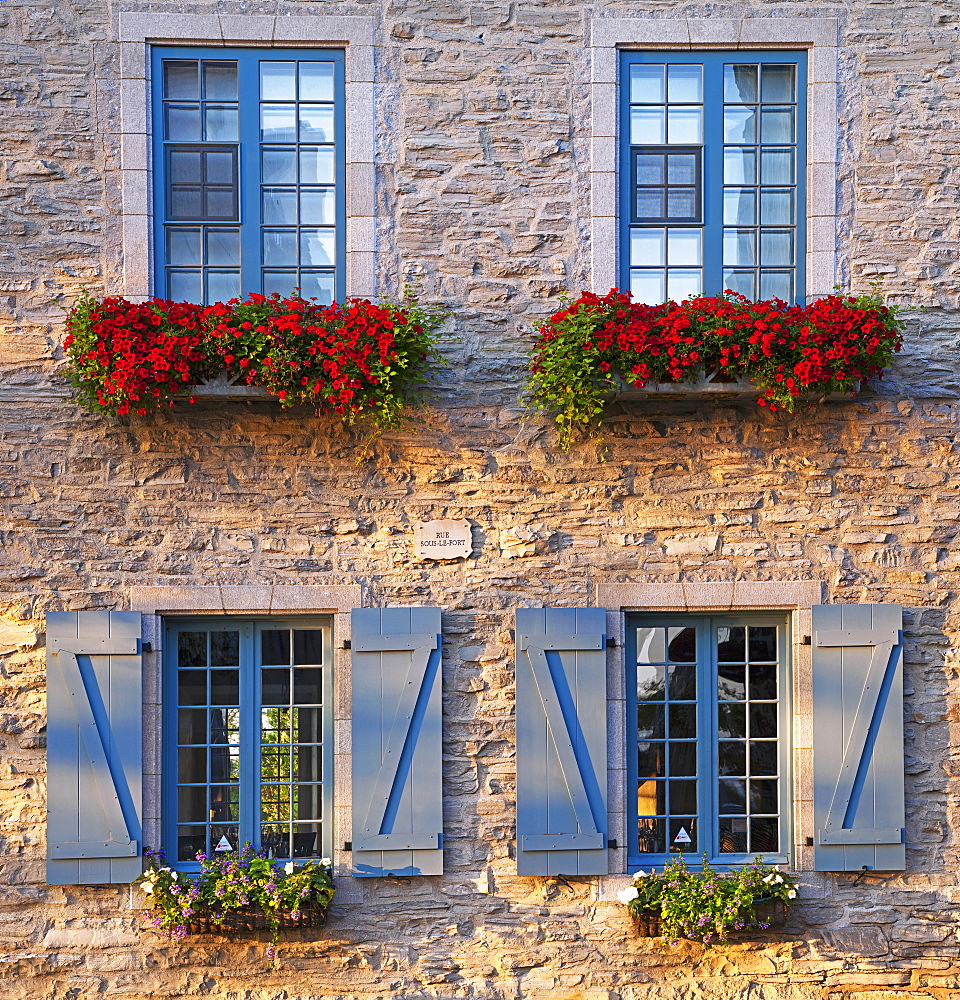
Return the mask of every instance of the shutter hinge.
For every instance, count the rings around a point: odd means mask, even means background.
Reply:
[[[151,653],[153,650],[152,643],[149,641],[141,643],[141,652],[146,653]]]
[[[617,839],[609,839],[607,845],[609,849],[615,849],[613,850],[619,849],[619,847]]]
[[[810,847],[814,847],[814,838],[811,836],[807,836],[805,839],[805,846]]]
[[[801,639],[801,645],[812,645],[812,635],[804,635]]]
[[[353,851],[353,846],[352,841],[345,841],[343,847],[343,851]]]
[[[348,650],[352,648],[351,640],[345,639],[342,643],[341,648],[344,650]]]
[[[617,648],[618,645],[617,640],[615,637],[610,636],[606,638],[606,648]]]

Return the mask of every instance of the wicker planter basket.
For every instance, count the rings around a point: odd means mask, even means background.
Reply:
[[[248,908],[240,911],[229,911],[216,921],[208,914],[197,915],[188,926],[188,934],[206,934],[229,935],[243,933],[251,933],[270,930],[270,923],[265,913],[259,909]],[[319,927],[325,924],[327,909],[315,903],[303,903],[300,912],[301,916],[299,920],[295,920],[286,912],[279,914],[279,927],[281,931],[309,927]]]
[[[770,928],[782,927],[786,922],[789,912],[789,905],[778,899],[764,899],[758,901],[754,907],[756,919],[767,923],[769,928],[751,927],[729,932],[728,940],[745,940],[766,932]],[[646,910],[638,913],[631,913],[639,936],[644,937],[662,937],[659,911]]]

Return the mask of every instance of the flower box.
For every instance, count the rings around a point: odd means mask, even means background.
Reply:
[[[275,400],[278,398],[260,386],[247,385],[239,380],[239,376],[232,376],[225,372],[221,372],[217,376],[203,380],[189,387],[183,394],[199,399],[231,400]]]
[[[764,392],[754,381],[733,379],[719,371],[714,371],[695,381],[677,382],[648,382],[644,387],[636,387],[622,379],[618,379],[618,387],[611,396],[617,400],[630,401],[654,398],[679,398],[704,397],[724,399],[731,398],[757,399]],[[802,397],[814,401],[846,401],[861,390],[861,380],[856,380],[851,385],[850,392],[811,393]]]
[[[234,910],[225,912],[215,919],[212,914],[204,913],[199,914],[186,925],[188,934],[201,934],[232,935],[252,932],[271,931],[271,925],[267,915],[261,908],[251,907],[240,910]],[[293,918],[288,911],[277,913],[279,931],[301,928],[311,928],[323,926],[326,922],[327,908],[317,901],[305,901],[301,906],[299,919]]]
[[[729,932],[728,939],[739,940],[748,939],[769,929],[781,927],[786,923],[790,909],[788,904],[779,899],[769,898],[758,900],[754,906],[754,913],[757,921],[764,923],[766,927],[753,925]],[[639,937],[662,937],[659,910],[632,910],[631,915]]]

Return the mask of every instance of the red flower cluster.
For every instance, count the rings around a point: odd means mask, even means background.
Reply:
[[[692,382],[720,370],[729,381],[750,380],[758,386],[760,405],[794,411],[805,396],[841,391],[854,392],[857,380],[880,376],[902,343],[900,321],[876,294],[855,297],[831,295],[800,308],[778,300],[752,302],[739,295],[704,296],[652,306],[632,303],[629,293],[613,290],[603,297],[586,292],[542,326],[532,359],[532,392],[535,403],[558,411],[557,420],[568,443],[571,427],[587,423],[601,415],[605,395],[622,383],[641,387],[648,382]]]
[[[253,294],[244,299],[204,307],[160,300],[138,306],[121,299],[82,299],[71,313],[66,347],[72,362],[71,377],[81,399],[93,408],[119,414],[142,413],[170,399],[187,384],[221,369],[275,395],[283,405],[308,402],[322,412],[334,412],[350,422],[367,415],[380,425],[396,424],[414,386],[423,381],[424,368],[433,351],[434,333],[446,314],[437,307],[418,305],[408,293],[401,305],[356,299],[327,307],[297,296],[286,298]],[[164,330],[150,339],[143,331]]]

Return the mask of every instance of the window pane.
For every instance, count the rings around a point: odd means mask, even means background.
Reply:
[[[758,813],[765,814],[776,814],[778,810],[778,781],[774,779],[764,779],[760,780],[750,779],[750,810],[752,814]]]
[[[630,70],[630,102],[635,103],[664,103],[664,65],[631,65]]]
[[[766,299],[777,298],[787,301],[792,301],[794,294],[793,284],[794,278],[792,271],[765,271],[760,272],[760,296]]]
[[[322,811],[321,805],[320,786],[316,784],[294,784],[292,788],[292,818],[307,820],[320,818]]]
[[[668,112],[668,123],[667,132],[668,142],[672,144],[698,144],[702,142],[703,124],[703,113],[701,108],[675,108],[671,107]]]
[[[719,741],[718,746],[718,770],[720,775],[727,775],[742,776],[746,774],[746,743],[739,741]],[[762,743],[752,745],[763,747],[776,745]],[[770,773],[764,771],[759,773]],[[751,765],[753,759],[751,755]]]
[[[290,670],[286,667],[274,669],[262,669],[261,674],[261,697],[263,705],[290,705]]]
[[[207,671],[187,670],[179,670],[178,675],[178,704],[182,706],[201,705],[207,704]]]
[[[265,225],[282,224],[295,225],[297,221],[297,203],[296,190],[292,188],[265,188],[262,193],[262,220]]]
[[[640,817],[662,815],[666,812],[666,781],[643,781],[638,788],[638,814]]]
[[[208,186],[204,192],[205,196],[204,217],[211,220],[226,221],[233,221],[237,219],[235,192],[231,189],[212,188]]]
[[[300,744],[322,742],[322,710],[318,708],[310,708],[300,707],[292,710],[292,740]]]
[[[293,662],[300,665],[315,664],[321,664],[323,660],[323,633],[319,630],[311,630],[293,629]]]
[[[665,114],[663,108],[631,108],[631,145],[662,145],[665,140]]]
[[[320,824],[293,824],[293,856],[299,858],[320,857],[321,853],[320,832]]]
[[[197,853],[205,851],[207,846],[206,837],[206,828],[202,826],[186,826],[178,827],[177,838],[177,861],[193,861]]]
[[[680,184],[693,185],[697,183],[697,173],[698,155],[691,153],[669,153],[667,157],[667,180],[669,184]]]
[[[762,89],[761,97],[764,102],[773,102],[796,103],[796,69],[794,65],[777,65],[769,64],[763,66],[761,71]]]
[[[209,790],[210,794],[210,817],[212,821],[220,823],[229,822],[235,822],[239,817],[238,801],[239,797],[239,788],[235,785],[212,785]]]
[[[792,149],[768,149],[764,148],[761,152],[761,184],[792,184],[794,180],[793,164],[794,160],[794,153]]]
[[[263,294],[269,295],[275,292],[283,296],[290,296],[298,286],[298,279],[296,271],[265,271],[263,273]]]
[[[682,739],[695,738],[697,734],[696,704],[670,704],[668,708],[669,728],[669,735],[671,739]]]
[[[316,183],[333,183],[335,179],[335,173],[334,150],[329,147],[308,147],[300,147],[300,182],[305,184]]]
[[[182,787],[178,789],[177,798],[177,811],[178,819],[183,822],[204,822],[207,818],[207,790],[205,785],[198,787]]]
[[[695,665],[685,666],[680,665],[669,667],[669,698],[673,701],[695,701],[697,696],[697,673]]]
[[[648,777],[659,777],[665,775],[665,760],[664,755],[665,745],[660,742],[646,742],[638,744],[638,775],[641,779]]]
[[[295,230],[264,230],[262,237],[262,260],[265,265],[297,265],[297,236]]]
[[[268,101],[292,101],[296,99],[296,66],[295,62],[264,61],[260,62],[260,72],[261,100]]]
[[[300,234],[300,260],[303,265],[334,265],[336,256],[335,241],[335,233],[330,230],[323,230],[303,229]]]
[[[262,150],[262,181],[267,184],[276,183],[297,183],[297,154],[295,148],[268,148]]]
[[[688,817],[675,817],[670,819],[668,824],[669,832],[670,846],[676,850],[688,853],[695,853],[699,850],[697,842],[697,822],[694,816]]]
[[[723,235],[723,264],[735,266],[756,266],[756,232],[752,230],[737,230],[725,229]]]
[[[777,628],[770,626],[749,626],[749,656],[751,661],[758,661],[775,662],[777,652]],[[759,696],[752,694],[752,698]]]
[[[637,728],[638,738],[642,741],[663,739],[665,735],[665,710],[663,704],[649,703],[638,704],[638,723]]]
[[[793,225],[795,220],[794,215],[794,194],[792,190],[776,190],[762,189],[760,194],[761,216],[760,222],[765,225]]]
[[[263,104],[261,108],[261,139],[265,142],[295,142],[297,138],[297,123],[296,106],[292,104]]]
[[[168,151],[168,170],[170,182],[177,184],[200,184],[203,179],[203,162],[201,152],[197,150],[183,150],[178,149]]]
[[[211,675],[211,705],[239,705],[239,670],[212,670]]]
[[[724,289],[743,295],[750,299],[756,299],[756,273],[752,271],[736,271],[724,270],[723,277]]]
[[[750,104],[758,102],[758,77],[756,65],[740,64],[729,64],[724,66],[724,101],[730,103]]]
[[[636,156],[637,172],[637,183],[645,185],[660,185],[665,183],[665,158],[664,154],[643,153]]]
[[[311,101],[327,101],[332,102],[334,98],[334,64],[330,62],[300,62],[299,67],[299,99]]]
[[[233,153],[228,151],[209,151],[204,154],[205,174],[205,181],[210,184],[233,185],[236,180],[235,168],[236,160]]]
[[[166,232],[167,240],[167,263],[174,265],[188,265],[201,263],[201,248],[200,229],[168,228]]]
[[[630,270],[630,288],[634,300],[640,303],[653,304],[658,304],[665,301],[665,274],[661,271],[646,271]]]
[[[761,141],[775,143],[789,143],[795,140],[794,108],[764,108],[761,112]]]
[[[740,815],[746,813],[746,780],[725,778],[718,781],[718,806],[720,814],[729,814]]]
[[[751,703],[750,708],[750,735],[752,739],[773,738],[777,737],[777,706],[772,703]]]
[[[167,271],[167,295],[171,300],[199,303],[203,300],[202,287],[202,271]]]
[[[300,208],[301,212],[301,223],[308,225],[334,225],[336,220],[335,195],[334,189],[326,188],[309,188],[301,190]]]
[[[319,704],[323,702],[322,683],[323,677],[321,668],[317,667],[296,668],[293,672],[294,680],[294,704]]]
[[[306,142],[333,142],[335,138],[334,125],[334,111],[332,106],[326,105],[320,105],[300,104],[298,109],[299,127],[299,140]]]
[[[742,142],[751,143],[756,142],[756,113],[754,109],[727,108],[724,112],[724,141],[732,143]]]
[[[234,141],[238,139],[239,125],[238,110],[234,108],[208,107],[204,111],[204,138],[209,141]]]
[[[306,298],[315,298],[322,304],[330,304],[334,300],[335,294],[334,290],[335,278],[334,272],[302,272],[300,279],[301,294]]]
[[[210,633],[211,667],[239,666],[239,631],[214,631]]]
[[[701,103],[703,99],[702,76],[702,66],[694,64],[669,65],[667,74],[668,84],[668,102],[691,103]]]
[[[731,817],[721,819],[719,825],[719,831],[720,849],[722,853],[746,853],[748,849],[748,832],[747,819]]]
[[[750,850],[755,853],[770,854],[779,852],[779,824],[777,818],[759,818],[750,820]]]
[[[665,262],[665,232],[661,229],[631,229],[631,265],[662,266]]]
[[[756,225],[756,190],[752,188],[733,188],[724,190],[723,199],[723,222],[727,225]]]
[[[165,99],[194,100],[199,99],[199,60],[164,60],[163,64],[164,72],[164,90],[163,95]]]
[[[207,713],[205,709],[179,709],[178,714],[178,732],[177,739],[180,744],[207,744]]]
[[[757,180],[757,155],[755,149],[743,148],[727,148],[723,152],[724,172],[723,181],[727,184],[755,184]]]
[[[776,742],[770,741],[750,741],[750,773],[755,776],[778,775],[778,746]]]
[[[695,189],[677,188],[669,188],[667,194],[667,218],[672,219],[694,219],[698,213],[698,204],[697,193]]]
[[[746,647],[745,643],[746,637],[746,631],[744,626],[735,626],[731,627],[718,627],[717,632],[717,658],[719,662],[741,662],[745,661]]]
[[[718,706],[718,735],[720,739],[744,739],[746,735],[746,705],[735,703],[726,703]]]
[[[719,701],[743,701],[746,697],[745,665],[738,665],[725,664],[718,666],[718,683],[717,696]]]
[[[215,266],[236,265],[240,264],[240,239],[238,230],[208,229],[206,233],[206,264]]]
[[[205,61],[203,65],[204,91],[204,99],[209,100],[236,101],[238,97],[238,74],[236,62],[223,62]]]
[[[166,111],[166,123],[165,136],[168,140],[183,141],[200,141],[201,137],[200,110],[198,106],[167,106]]]
[[[763,230],[760,237],[760,263],[768,265],[792,265],[794,261],[793,248],[793,235],[792,230],[779,231]]]
[[[664,674],[664,666],[649,666],[641,664],[637,666],[637,697],[639,701],[663,701],[665,697]]]
[[[775,662],[771,664],[756,664],[750,666],[750,697],[755,700],[770,699],[777,699],[777,666]]]
[[[671,742],[669,746],[669,759],[670,775],[674,777],[681,776],[696,776],[698,772],[697,759],[697,744],[693,742]]]
[[[667,295],[670,300],[678,301],[697,296],[703,291],[703,279],[701,270],[669,270],[667,280]]]
[[[640,819],[638,823],[638,833],[639,849],[641,853],[655,853],[660,854],[666,852],[666,822],[661,819]]]
[[[672,780],[668,782],[669,810],[672,815],[681,815],[694,814],[697,808],[697,782],[689,780]]]
[[[290,631],[286,629],[266,629],[261,632],[261,664],[265,666],[270,665],[290,665]]]
[[[638,188],[637,193],[637,218],[641,220],[646,219],[659,220],[665,216],[665,193],[663,189],[649,188]]]
[[[178,781],[182,783],[194,784],[205,783],[207,779],[207,751],[205,747],[193,747],[177,750],[178,764]],[[181,810],[179,818],[185,821],[204,818],[202,812],[198,815],[184,815]]]

